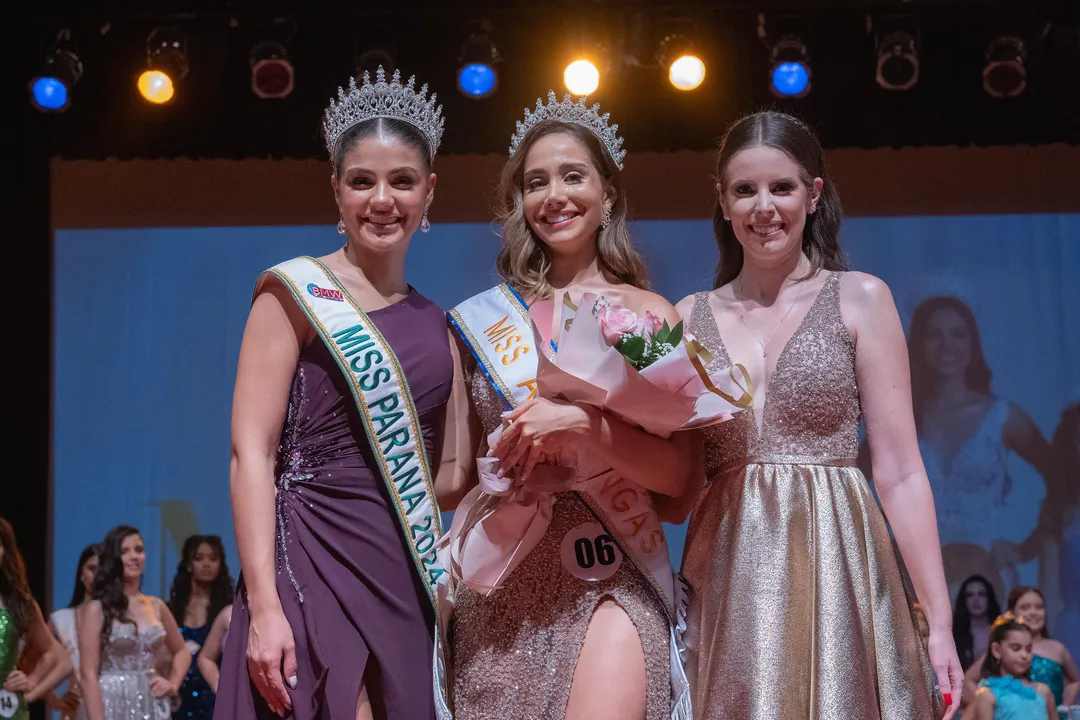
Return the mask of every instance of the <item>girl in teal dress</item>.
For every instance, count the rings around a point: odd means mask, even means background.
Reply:
[[[29,591],[24,564],[16,544],[12,526],[0,516],[0,718],[7,720],[27,720],[29,716],[28,704],[45,696],[71,672],[71,662],[66,652],[50,631],[36,602]],[[19,668],[20,655],[34,660],[32,670],[28,673]],[[21,641],[25,641],[25,647],[20,648]]]
[[[1048,685],[1031,679],[1034,637],[1032,630],[1020,617],[1007,613],[995,621],[990,633],[989,648],[982,670],[982,678],[975,698],[973,720],[1054,720],[1057,715],[1053,695]]]
[[[1031,678],[1047,686],[1053,695],[1055,706],[1075,704],[1080,684],[1080,675],[1076,663],[1065,645],[1049,636],[1046,619],[1046,609],[1042,593],[1037,587],[1019,586],[1011,592],[1008,599],[1008,612],[1020,617],[1033,635],[1033,651]],[[970,668],[965,677],[965,703],[970,704],[973,700],[978,678],[983,677],[982,668],[989,656],[985,655]]]

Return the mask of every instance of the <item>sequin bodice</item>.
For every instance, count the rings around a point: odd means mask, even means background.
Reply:
[[[1040,655],[1033,655],[1031,669],[1031,680],[1043,683],[1049,687],[1054,696],[1056,705],[1062,703],[1065,683],[1064,676],[1064,668],[1060,663]]]
[[[0,682],[15,668],[18,657],[19,636],[12,614],[5,608],[0,607]]]
[[[101,656],[101,673],[140,673],[154,670],[157,651],[164,641],[166,633],[164,628],[160,623],[156,623],[142,630],[138,630],[134,624],[115,621],[108,642],[103,648]]]
[[[858,454],[858,426],[861,414],[854,364],[854,345],[841,317],[839,298],[840,273],[833,273],[825,282],[807,314],[778,357],[763,408],[763,424],[759,436],[753,412],[740,413],[734,420],[704,429],[707,476],[711,478],[723,468],[752,461],[799,462],[853,460]],[[689,325],[690,332],[714,354],[709,371],[729,366],[733,362],[720,335],[706,292],[696,294]]]

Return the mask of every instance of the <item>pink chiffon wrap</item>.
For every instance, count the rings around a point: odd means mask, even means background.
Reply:
[[[753,404],[749,378],[740,364],[708,375],[704,369],[710,360],[705,350],[689,335],[669,353],[642,370],[635,369],[617,349],[607,343],[592,310],[599,298],[585,293],[579,306],[590,310],[578,313],[567,297],[562,301],[562,337],[552,358],[538,352],[537,384],[539,397],[593,406],[653,435],[668,437],[674,432],[722,422]],[[585,490],[610,473],[610,468],[592,454],[578,453],[572,457],[560,457],[558,465],[545,464],[535,468],[526,485],[520,482],[511,473],[499,478],[497,457],[477,458],[479,482],[459,504],[440,553],[445,570],[476,593],[489,596],[540,541],[549,526],[554,493],[569,490]],[[537,347],[549,347],[540,328],[550,328],[555,305],[551,300],[534,304],[529,311]],[[492,447],[502,433],[501,427],[488,437],[488,447]]]

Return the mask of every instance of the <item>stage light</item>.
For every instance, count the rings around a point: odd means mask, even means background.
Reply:
[[[675,33],[664,38],[657,53],[657,59],[661,66],[667,70],[669,82],[677,89],[687,91],[696,89],[703,83],[706,73],[706,67],[695,46],[688,35],[680,33]]]
[[[251,91],[258,97],[264,99],[276,99],[288,97],[294,89],[294,69],[282,43],[270,41],[257,44],[251,51]]]
[[[691,55],[686,55],[674,60],[669,69],[669,80],[674,87],[681,90],[693,90],[699,87],[704,81],[706,70],[704,62],[698,57]]]
[[[772,66],[770,72],[770,88],[774,95],[785,98],[803,98],[811,91],[811,69],[809,63],[809,56],[806,46],[796,39],[778,41],[772,52]]]
[[[990,42],[986,54],[986,63],[982,73],[984,90],[990,95],[997,98],[1010,98],[1019,96],[1026,89],[1027,77],[1026,63],[1027,52],[1023,42],[1018,36],[1004,35],[995,38]]]
[[[29,83],[31,104],[41,112],[63,112],[70,106],[71,92],[83,73],[83,69],[80,59],[72,50],[55,47],[46,57],[41,72]]]
[[[158,70],[145,70],[138,79],[137,86],[142,97],[153,104],[163,104],[169,102],[174,96],[175,90],[172,78],[165,72]]]
[[[899,31],[884,36],[878,46],[876,81],[883,88],[889,90],[908,90],[918,82],[920,67],[916,38],[907,32]]]
[[[786,99],[803,98],[810,92],[812,74],[809,49],[802,39],[805,34],[805,23],[800,17],[780,17],[773,20],[771,29],[766,27],[766,19],[764,14],[759,14],[758,19],[757,34],[769,50],[770,64],[769,76],[770,90],[774,96]]]
[[[567,65],[563,75],[564,84],[571,94],[585,96],[590,95],[598,89],[600,81],[600,73],[597,67],[590,61],[586,59],[577,59]]]
[[[491,24],[486,21],[476,21],[466,25],[465,30],[466,35],[458,61],[457,85],[460,92],[468,98],[481,99],[489,97],[495,92],[498,86],[498,73],[495,65],[502,61],[492,39],[493,31]]]
[[[159,105],[167,103],[174,97],[177,85],[187,74],[189,69],[186,50],[186,39],[175,29],[156,29],[147,37],[147,57],[149,68],[140,75],[137,82],[138,91],[148,102]]]

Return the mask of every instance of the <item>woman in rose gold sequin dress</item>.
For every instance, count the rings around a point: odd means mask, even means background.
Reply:
[[[668,609],[648,578],[624,555],[611,576],[587,581],[569,569],[560,549],[568,535],[599,520],[580,493],[567,491],[555,493],[550,522],[541,540],[492,594],[485,596],[460,584],[456,589],[453,636],[455,720],[558,719],[568,717],[602,720],[666,720],[672,716]],[[646,289],[645,265],[630,243],[620,169],[603,142],[586,125],[545,120],[527,132],[503,172],[500,194],[503,207],[504,246],[498,258],[499,271],[526,303],[568,293],[576,303],[584,292],[593,292],[642,315],[646,310],[677,323],[674,307]],[[492,452],[510,469],[519,450],[540,447],[547,457],[563,452],[588,452],[601,459],[647,497],[649,491],[677,495],[687,486],[686,470],[695,467],[679,444],[646,434],[596,410],[534,398],[517,406],[516,420]],[[460,449],[459,457],[481,457],[489,448],[480,440],[499,427],[508,408],[480,364],[463,347],[474,416],[457,424],[476,427],[471,453]],[[663,538],[658,517],[654,530]]]
[[[742,362],[753,380],[754,410],[703,432],[707,484],[696,499],[686,541],[683,571],[692,588],[686,642],[695,718],[712,720],[835,720],[924,720],[945,712],[933,681],[958,704],[963,677],[951,636],[951,612],[943,574],[932,495],[916,444],[904,336],[889,290],[878,278],[846,270],[837,238],[842,213],[835,188],[826,176],[820,145],[804,123],[778,112],[748,115],[729,130],[721,147],[717,173],[719,200],[714,223],[721,254],[714,290],[687,297],[678,307],[691,332],[713,352],[717,367]],[[860,413],[866,416],[876,487],[930,625],[929,662],[915,624],[885,521],[856,463]]]

